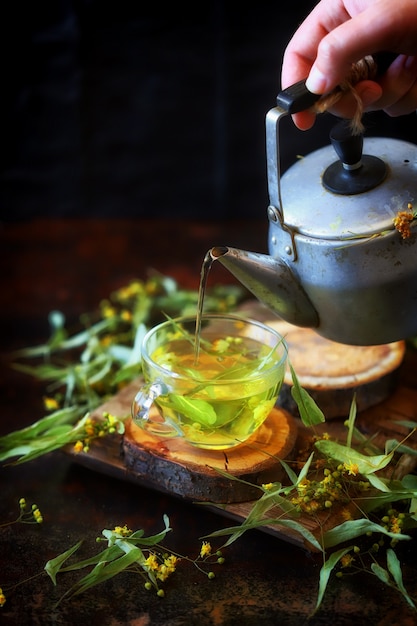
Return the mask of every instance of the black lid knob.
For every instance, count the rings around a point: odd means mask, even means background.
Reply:
[[[346,169],[350,169],[352,167],[359,166],[361,160],[363,147],[363,135],[361,134],[352,135],[349,121],[343,120],[334,126],[330,133],[330,139],[334,149],[339,158],[346,167]]]
[[[387,171],[386,164],[378,157],[362,154],[363,146],[363,135],[352,135],[348,120],[343,120],[334,127],[330,134],[330,140],[340,160],[331,164],[324,172],[322,180],[326,189],[340,195],[354,195],[368,191],[376,187],[385,179]]]

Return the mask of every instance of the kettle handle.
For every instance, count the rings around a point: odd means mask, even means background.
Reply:
[[[307,89],[305,80],[301,80],[280,92],[277,97],[277,106],[267,113],[265,122],[266,128],[266,146],[267,168],[268,190],[270,205],[280,213],[283,223],[283,213],[280,184],[280,165],[278,131],[280,118],[289,114],[293,114],[311,108],[314,104],[321,96],[313,93]]]
[[[288,114],[295,114],[307,110],[313,106],[322,96],[309,91],[306,86],[306,80],[302,80],[284,89],[278,94],[276,102],[278,107]],[[376,77],[380,77],[388,68],[395,59],[397,55],[391,52],[381,52],[373,55],[374,62],[376,67]]]
[[[277,106],[281,111],[283,115],[284,111],[287,114],[295,114],[307,110],[313,106],[321,96],[321,95],[310,92],[307,88],[305,80],[301,80],[280,92],[277,97]]]

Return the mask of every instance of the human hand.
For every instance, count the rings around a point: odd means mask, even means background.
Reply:
[[[376,80],[363,80],[354,86],[363,103],[364,110],[383,109],[389,116],[397,116],[409,113],[417,108],[417,0],[321,0],[300,26],[286,48],[282,69],[282,87],[285,88],[307,77],[306,85],[309,90],[318,94],[327,94],[344,81],[351,71],[352,64],[365,57],[383,51],[389,51],[398,55],[386,71]],[[357,104],[353,97],[345,96],[337,104],[332,112],[344,117],[353,117]],[[315,114],[310,110],[292,116],[299,129],[306,130],[314,124]]]

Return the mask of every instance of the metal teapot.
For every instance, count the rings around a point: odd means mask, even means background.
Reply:
[[[341,343],[356,345],[372,345],[396,341],[417,334],[417,221],[411,218],[407,239],[394,227],[394,219],[399,211],[411,211],[413,203],[417,203],[417,146],[411,143],[389,138],[368,138],[352,135],[346,122],[339,122],[331,132],[331,145],[320,149],[299,160],[280,177],[279,134],[279,121],[283,115],[295,113],[309,108],[318,96],[307,91],[302,82],[278,94],[277,106],[268,112],[266,118],[266,143],[269,197],[269,255],[222,247],[211,248],[210,255],[221,263],[261,301],[283,319],[295,325],[314,328],[318,334]]]

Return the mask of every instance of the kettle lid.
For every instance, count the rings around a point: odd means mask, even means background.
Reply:
[[[376,137],[365,139],[351,151],[332,139],[333,146],[322,148],[300,159],[284,173],[281,179],[281,191],[283,222],[293,230],[307,236],[328,239],[346,239],[371,236],[394,228],[393,220],[398,211],[404,211],[417,200],[417,146],[409,142],[387,138]],[[335,149],[341,159],[335,160]],[[360,154],[355,153],[359,148]]]

